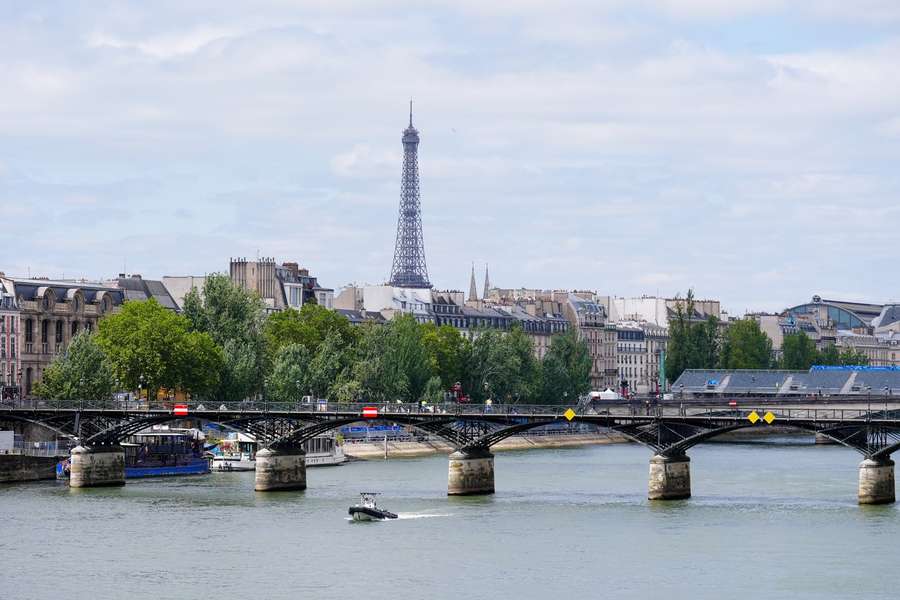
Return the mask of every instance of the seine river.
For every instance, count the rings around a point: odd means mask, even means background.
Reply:
[[[857,454],[845,448],[788,441],[705,445],[691,450],[694,497],[684,502],[650,503],[645,499],[649,450],[621,444],[583,448],[497,453],[496,495],[478,498],[446,497],[447,457],[364,462],[308,470],[309,490],[299,493],[255,494],[252,473],[131,481],[124,488],[71,491],[64,485],[53,482],[0,486],[0,597],[11,600],[52,599],[241,599],[522,598],[795,599],[898,598],[896,568],[900,546],[900,513],[896,507],[861,507],[856,504]],[[381,505],[402,515],[398,522],[350,523],[346,511],[360,490],[382,490]]]

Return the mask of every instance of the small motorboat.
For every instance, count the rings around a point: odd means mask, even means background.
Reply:
[[[397,514],[378,508],[375,500],[377,493],[369,492],[362,492],[360,502],[350,507],[348,511],[353,520],[358,521],[376,521],[399,518]]]

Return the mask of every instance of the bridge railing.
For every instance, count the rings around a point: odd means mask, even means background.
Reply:
[[[353,403],[249,400],[218,402],[206,400],[177,401],[171,400],[125,400],[112,398],[103,400],[48,400],[32,398],[0,403],[0,409],[11,409],[28,411],[80,410],[97,412],[128,413],[176,413],[176,407],[183,407],[189,416],[193,413],[265,414],[274,413],[288,417],[297,413],[312,416],[319,412],[322,416],[357,414],[362,416],[365,408],[375,408],[378,415],[389,416],[415,415],[480,416],[497,418],[538,417],[556,420],[563,419],[570,407],[558,405],[501,404],[362,402]],[[792,404],[781,406],[768,399],[764,402],[753,402],[743,398],[739,405],[725,404],[667,402],[659,403],[628,401],[607,402],[571,408],[577,417],[617,417],[674,418],[681,417],[719,419],[726,418],[747,418],[754,410],[761,419],[768,412],[773,412],[776,425],[779,420],[808,420],[846,421],[864,419],[894,421],[900,420],[900,400],[874,397],[866,403],[853,402],[843,406],[832,405],[799,407]]]

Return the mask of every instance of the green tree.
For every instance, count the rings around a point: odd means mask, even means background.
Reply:
[[[434,373],[423,340],[423,329],[411,314],[396,316],[387,326],[383,376],[390,380],[396,381],[396,387],[392,390],[393,398],[389,397],[386,399],[407,402],[416,402],[421,398],[427,383]],[[386,387],[391,388],[389,383]]]
[[[357,343],[352,351],[349,379],[355,382],[354,390],[358,393],[357,398],[376,402],[384,402],[387,398],[400,396],[395,386],[404,386],[402,393],[406,393],[406,383],[394,380],[389,380],[385,375],[385,359],[388,340],[388,327],[371,323],[361,324]]]
[[[428,323],[422,326],[422,341],[428,356],[432,372],[438,376],[445,391],[450,389],[455,383],[462,381],[466,359],[470,349],[468,340],[455,328],[449,325],[443,325],[439,327],[433,323]]]
[[[577,330],[573,328],[552,338],[550,347],[542,362],[542,384],[541,401],[547,404],[573,403],[581,396],[590,390],[590,374],[592,363],[587,343],[578,334]]]
[[[816,364],[828,366],[835,366],[841,364],[841,358],[840,353],[834,344],[830,343],[822,350],[817,354]]]
[[[195,394],[205,394],[218,383],[218,373],[223,363],[222,352],[207,334],[190,330],[190,323],[186,318],[163,307],[153,299],[145,301],[130,301],[125,303],[119,313],[108,316],[100,321],[96,341],[107,357],[112,370],[126,389],[147,388],[151,399],[160,388],[183,390]]]
[[[782,347],[782,355],[779,368],[793,370],[808,370],[819,358],[819,354],[816,349],[814,341],[802,330],[797,333],[789,334],[784,336]]]
[[[852,347],[845,347],[840,353],[840,364],[844,366],[866,366],[869,364],[869,360],[865,353],[859,351]]]
[[[195,331],[207,333],[223,351],[223,359],[217,385],[205,394],[215,401],[240,400],[258,393],[262,390],[267,365],[262,329],[265,316],[263,303],[256,294],[244,290],[233,284],[227,276],[220,274],[208,275],[201,295],[195,288],[184,297],[184,314]]]
[[[305,346],[311,354],[315,354],[319,347],[330,333],[336,332],[343,348],[350,346],[355,340],[355,332],[348,319],[339,313],[315,304],[304,304],[300,311],[289,309],[269,315],[263,327],[263,333],[270,352],[274,354],[281,347],[287,344],[296,343]]]
[[[719,350],[718,319],[710,315],[706,320],[698,320],[694,301],[693,290],[689,290],[684,300],[676,299],[674,314],[669,321],[669,336],[666,355],[666,378],[671,382],[675,381],[685,369],[713,368],[717,365]]]
[[[766,369],[772,366],[772,342],[760,328],[758,322],[750,318],[746,318],[734,322],[729,325],[722,345],[720,359],[720,366],[725,369]]]
[[[73,338],[64,354],[58,355],[44,371],[42,379],[35,387],[35,393],[39,396],[54,400],[75,400],[98,401],[109,399],[115,388],[115,378],[101,347],[97,344],[94,335],[89,332],[81,332]]]
[[[830,366],[867,366],[870,362],[865,352],[859,351],[852,347],[837,348],[834,343],[829,343],[824,349],[817,353],[815,364]]]
[[[307,383],[313,395],[317,398],[324,398],[329,397],[329,393],[333,385],[339,381],[339,377],[347,366],[347,356],[343,347],[343,342],[340,335],[337,331],[330,331],[318,347],[317,351],[309,364]]]
[[[294,401],[305,395],[309,389],[309,373],[311,358],[308,350],[303,345],[294,343],[283,346],[279,349],[274,358],[272,372],[269,378],[268,394],[273,400],[285,402]]]
[[[421,398],[423,401],[433,403],[439,403],[444,401],[444,395],[447,390],[442,383],[441,378],[437,376],[433,376],[427,382]]]
[[[515,403],[533,401],[539,392],[540,372],[534,358],[531,340],[520,328],[516,327],[507,333],[494,329],[488,329],[480,332],[474,337],[466,364],[466,372],[463,382],[464,391],[474,402],[481,402],[488,398],[501,402]]]

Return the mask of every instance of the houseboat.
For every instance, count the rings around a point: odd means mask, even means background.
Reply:
[[[209,461],[204,452],[205,435],[199,429],[178,429],[159,426],[138,432],[122,445],[125,451],[125,478],[202,474],[208,473],[210,469]]]
[[[204,435],[199,429],[178,429],[165,426],[154,426],[130,437],[121,444],[125,454],[125,478],[205,474],[209,472],[209,461],[204,452]],[[68,479],[70,475],[70,461],[68,458],[57,464],[56,473],[58,479]]]
[[[212,471],[250,471],[255,470],[255,456],[258,444],[253,436],[237,432],[232,432],[229,437],[221,441],[213,451],[214,455],[211,462]],[[340,439],[333,431],[312,438],[303,444],[306,466],[328,466],[342,464],[346,459]]]

